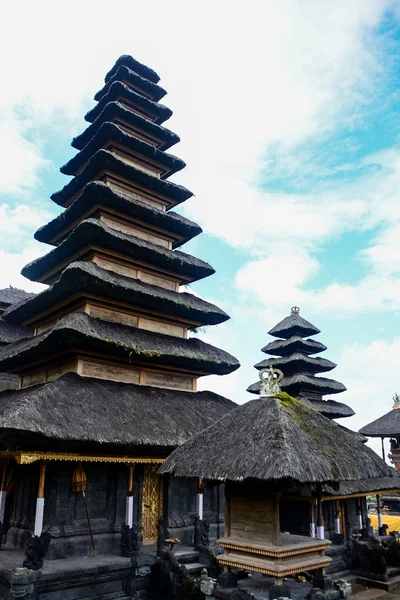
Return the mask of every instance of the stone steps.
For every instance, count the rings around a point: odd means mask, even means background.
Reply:
[[[174,553],[176,558],[180,564],[194,563],[198,561],[199,559],[199,553],[195,551],[185,550],[181,550]]]
[[[197,562],[192,562],[194,563],[186,563],[185,566],[189,574],[192,575],[200,574],[201,572],[205,567],[205,565],[201,563]]]

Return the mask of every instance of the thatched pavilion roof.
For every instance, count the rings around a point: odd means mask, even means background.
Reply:
[[[173,245],[174,249],[187,241],[200,234],[202,230],[200,226],[179,214],[173,211],[164,212],[145,204],[126,195],[121,192],[111,188],[105,183],[98,181],[94,181],[87,184],[80,195],[65,211],[48,223],[37,230],[34,237],[41,242],[50,243],[53,238],[59,235],[67,229],[71,229],[82,217],[86,213],[99,205],[115,210],[130,217],[138,219],[183,237]]]
[[[400,409],[396,408],[372,422],[366,425],[359,430],[359,432],[369,437],[392,437],[396,438],[400,437]]]
[[[141,63],[130,55],[121,55],[110,70],[105,77],[105,82],[109,81],[109,80],[115,73],[122,64],[126,66],[142,77],[149,80],[154,83],[158,83],[160,79],[159,75],[152,69],[145,65]]]
[[[122,256],[127,256],[133,259],[152,264],[182,276],[183,281],[194,281],[208,276],[216,272],[209,264],[197,258],[178,250],[170,250],[152,242],[127,234],[118,231],[110,227],[100,220],[90,218],[81,222],[59,246],[53,249],[47,254],[27,264],[20,272],[26,277],[34,281],[42,278],[51,270],[56,269],[59,265],[68,260],[77,252],[84,251],[89,246],[94,246],[117,253]]]
[[[207,429],[194,437],[172,453],[159,471],[185,477],[197,477],[214,480],[242,481],[248,479],[279,482],[283,485],[293,482],[306,483],[349,481],[372,478],[391,476],[392,471],[373,450],[367,447],[355,436],[346,432],[337,424],[285,394],[278,397],[256,399],[236,408]]]
[[[35,294],[27,292],[24,290],[10,286],[6,288],[0,289],[0,310],[6,308],[12,304],[33,296]]]
[[[83,167],[88,160],[107,143],[113,142],[119,144],[144,157],[142,160],[148,159],[156,162],[164,166],[167,171],[167,173],[161,177],[163,179],[170,176],[185,167],[185,162],[177,157],[173,155],[157,149],[152,145],[133,136],[125,132],[115,124],[110,122],[106,122],[101,125],[93,137],[86,146],[64,165],[59,169],[63,174],[70,175],[75,175],[77,171]]]
[[[388,467],[391,471],[391,476],[367,479],[363,479],[356,481],[346,481],[340,482],[339,487],[332,488],[326,484],[322,489],[322,493],[325,494],[335,496],[357,494],[365,492],[375,492],[389,490],[400,489],[400,474],[399,470],[392,467]]]
[[[126,82],[141,91],[152,100],[157,102],[167,94],[167,91],[159,85],[154,83],[148,79],[141,76],[126,65],[119,65],[113,75],[109,78],[103,87],[95,94],[94,99],[97,101],[101,100],[115,81],[119,81]]]
[[[135,105],[140,106],[143,112],[155,117],[156,118],[149,119],[157,123],[161,124],[172,116],[172,110],[164,105],[157,102],[155,102],[136,92],[129,86],[119,81],[114,81],[110,86],[107,92],[98,103],[92,109],[88,111],[84,117],[86,121],[93,122],[99,115],[107,103],[114,101],[121,97]]]
[[[107,104],[95,121],[91,124],[79,135],[72,139],[71,145],[75,148],[81,150],[94,136],[96,132],[103,123],[118,119],[129,123],[133,125],[143,132],[160,140],[158,148],[165,150],[169,148],[180,141],[179,135],[166,128],[147,119],[142,116],[131,111],[118,101],[114,101]]]
[[[71,289],[76,289],[81,297],[95,296],[114,301],[121,302],[143,309],[156,311],[165,315],[198,322],[204,325],[215,325],[226,321],[230,318],[222,309],[192,294],[185,292],[177,292],[149,284],[137,279],[126,277],[100,267],[92,262],[84,261],[72,263],[63,270],[59,279],[40,293],[29,299],[11,306],[4,312],[4,318],[10,323],[20,323],[30,320],[43,311],[48,310],[60,303],[66,301],[71,295]]]
[[[136,447],[149,447],[154,451],[158,448],[171,449],[210,425],[236,406],[232,401],[211,392],[189,392],[82,377],[74,373],[67,373],[55,381],[14,391],[0,393],[0,429],[3,436],[16,432],[20,435],[30,433],[50,439],[85,442],[124,447],[129,446],[129,453],[133,453]]]
[[[185,187],[166,180],[158,179],[155,175],[150,175],[132,165],[128,164],[114,155],[112,152],[102,149],[95,153],[83,170],[60,190],[51,195],[51,199],[57,204],[62,206],[73,196],[78,193],[91,181],[97,177],[102,170],[106,169],[146,188],[162,195],[169,199],[170,203],[169,207],[172,207],[190,198],[193,194]]]

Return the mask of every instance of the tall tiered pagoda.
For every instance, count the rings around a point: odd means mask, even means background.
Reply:
[[[201,227],[172,210],[193,195],[188,189],[167,179],[186,165],[182,160],[165,151],[180,140],[178,136],[163,125],[173,112],[158,101],[166,94],[155,72],[129,56],[121,56],[105,78],[105,85],[96,95],[97,105],[85,117],[90,126],[71,143],[79,152],[60,170],[73,178],[51,199],[66,210],[35,233],[36,239],[53,247],[47,254],[24,267],[23,274],[31,280],[49,284],[45,291],[11,307],[3,314],[7,324],[34,328],[34,337],[14,343],[0,350],[0,370],[18,375],[21,389],[0,394],[0,444],[4,478],[15,478],[12,519],[5,526],[8,547],[26,548],[33,535],[40,536],[44,528],[52,534],[47,559],[61,559],[96,554],[119,554],[121,550],[121,526],[142,523],[144,544],[157,538],[157,522],[164,508],[172,535],[188,536],[196,511],[197,481],[161,480],[156,471],[170,451],[232,409],[234,403],[211,392],[196,392],[197,378],[212,374],[225,375],[240,367],[235,357],[190,335],[199,326],[221,324],[229,318],[223,310],[181,288],[215,273],[210,264],[177,249],[201,232]],[[218,518],[215,487],[205,489],[204,510],[211,523]]]
[[[271,367],[282,371],[285,375],[279,385],[283,391],[294,397],[306,406],[331,419],[354,416],[354,411],[347,405],[332,399],[325,399],[325,395],[338,394],[347,390],[343,384],[322,374],[330,373],[337,365],[323,356],[314,356],[327,350],[326,346],[313,337],[321,332],[318,328],[300,315],[300,309],[296,306],[291,309],[291,313],[271,329],[268,333],[276,339],[268,343],[262,350],[268,357],[254,366],[260,372]],[[325,537],[339,544],[353,533],[359,531],[365,524],[367,516],[366,496],[371,493],[397,489],[400,483],[389,477],[365,481],[343,482],[335,489],[328,486],[323,487],[321,509],[318,513],[313,497],[298,503],[299,494],[294,500],[288,496],[281,501],[281,524],[283,529],[298,534],[304,534],[309,531],[311,536]],[[259,395],[260,381],[248,387],[247,391]],[[356,444],[360,440],[360,435],[341,426],[346,431],[353,434]],[[368,440],[361,435],[362,442]]]

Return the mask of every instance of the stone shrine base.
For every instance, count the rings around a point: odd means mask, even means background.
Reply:
[[[19,550],[3,548],[0,552],[0,600],[13,600],[18,597],[27,600],[77,600],[82,599],[127,600],[134,599],[141,600],[148,597],[150,586],[150,575],[151,567],[156,558],[156,546],[144,546],[136,558],[131,559],[113,555],[104,555],[73,558],[45,561],[42,569],[35,571],[21,568],[25,556],[23,552]]]

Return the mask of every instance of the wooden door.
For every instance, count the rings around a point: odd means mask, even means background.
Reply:
[[[144,464],[144,471],[143,489],[142,500],[142,514],[143,542],[148,543],[155,542],[157,538],[157,523],[162,514],[162,502],[163,498],[161,480],[157,473],[159,465],[155,464]]]

